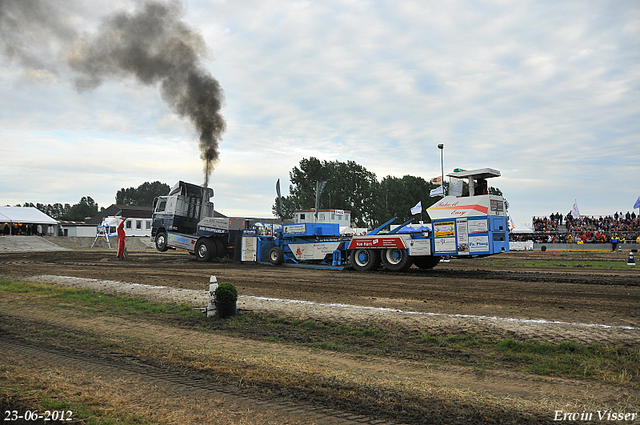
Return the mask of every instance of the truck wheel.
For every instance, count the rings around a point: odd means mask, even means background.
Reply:
[[[216,253],[215,243],[213,241],[206,238],[201,238],[196,244],[196,249],[195,251],[196,255],[196,259],[201,262],[207,262],[214,258]]]
[[[412,258],[408,255],[408,251],[404,249],[391,248],[384,251],[381,256],[382,263],[388,270],[395,271],[400,271],[408,269],[413,263]]]
[[[167,243],[167,237],[165,232],[159,232],[156,236],[155,241],[155,245],[157,250],[161,252],[164,252],[168,250]]]
[[[414,258],[414,264],[418,267],[422,269],[431,269],[435,267],[440,261],[441,257],[437,256],[420,256]]]
[[[351,251],[350,256],[350,262],[354,269],[358,271],[369,271],[377,269],[380,263],[380,256],[378,250],[364,249],[357,249]]]
[[[276,246],[269,251],[269,260],[272,264],[277,265],[281,265],[284,261],[284,254],[281,248],[280,248]]]
[[[221,238],[215,238],[214,240],[216,247],[216,251],[217,257],[221,258],[225,256],[226,254],[226,248],[224,243]]]

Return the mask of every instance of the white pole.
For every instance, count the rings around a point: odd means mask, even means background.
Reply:
[[[217,308],[215,302],[215,291],[218,286],[218,283],[216,277],[212,275],[210,278],[209,295],[209,300],[207,308],[207,317],[217,316]]]
[[[438,144],[438,148],[440,149],[441,153],[441,180],[442,194],[443,198],[445,196],[444,187],[444,175],[443,160],[444,144]]]

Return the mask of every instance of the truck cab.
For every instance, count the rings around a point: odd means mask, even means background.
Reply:
[[[198,222],[204,218],[213,216],[213,203],[210,202],[210,198],[213,197],[213,189],[199,186],[181,181],[179,181],[171,190],[168,195],[158,197],[154,200],[153,209],[152,238],[160,231],[172,231],[180,233],[195,234],[197,229]]]
[[[165,251],[169,249],[178,249],[195,254],[200,261],[208,261],[213,258],[222,256],[226,254],[226,244],[229,231],[228,220],[221,218],[214,218],[214,207],[210,199],[213,195],[213,189],[179,181],[171,190],[168,195],[158,197],[154,200],[153,209],[151,237],[155,244],[158,251]]]
[[[505,205],[505,201],[502,196],[488,194],[487,179],[501,176],[500,171],[489,168],[459,171],[448,174],[450,178],[449,194],[426,210],[432,220],[434,241],[434,255],[478,256],[489,255],[509,251],[508,222],[508,216]]]

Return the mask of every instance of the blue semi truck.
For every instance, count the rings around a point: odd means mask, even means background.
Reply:
[[[277,229],[274,235],[263,235],[256,229],[244,229],[238,237],[229,230],[227,219],[213,219],[213,206],[208,199],[214,194],[211,190],[180,182],[167,197],[160,197],[155,201],[152,235],[159,251],[170,248],[187,250],[203,262],[232,251],[240,261],[295,266],[337,269],[352,268],[358,271],[377,270],[380,266],[393,271],[403,271],[414,265],[423,269],[430,269],[436,266],[443,257],[464,257],[485,256],[509,251],[508,218],[503,196],[488,193],[486,179],[500,176],[499,170],[485,169],[451,172],[449,194],[426,210],[432,222],[416,229],[407,222],[387,231],[395,219],[390,220],[365,235],[342,235],[337,223],[304,222],[284,225]],[[202,212],[200,222],[190,216],[184,199],[180,205],[180,196],[203,194],[203,202],[189,201],[200,207]],[[188,232],[186,224],[180,227],[184,217],[177,218],[176,213],[181,211],[191,219]],[[177,204],[172,213],[169,207],[170,202]]]

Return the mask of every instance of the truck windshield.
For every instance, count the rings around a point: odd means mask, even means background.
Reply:
[[[448,194],[451,196],[454,196],[458,197],[463,196],[464,190],[464,183],[463,179],[456,178],[454,177],[450,177],[449,188]],[[468,186],[467,188],[467,197],[468,195]]]
[[[156,207],[155,212],[164,212],[166,208],[166,198],[159,198]]]

